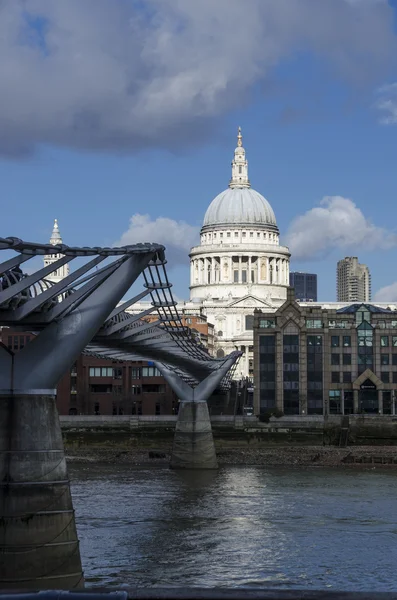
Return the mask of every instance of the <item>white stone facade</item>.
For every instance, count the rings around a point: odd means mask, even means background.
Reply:
[[[69,264],[67,263],[60,267],[45,278],[45,279],[54,283],[58,283],[60,281],[70,273]],[[62,244],[62,240],[59,229],[57,219],[55,219],[54,224],[53,231],[50,240],[49,240],[52,245]],[[64,255],[59,253],[57,254],[44,255],[44,266],[51,265],[64,256]]]
[[[285,301],[289,282],[289,264],[290,254],[287,248],[279,245],[279,234],[274,213],[269,203],[257,192],[251,188],[248,177],[248,165],[242,145],[241,132],[239,128],[238,143],[232,164],[232,176],[228,189],[217,196],[207,210],[200,238],[200,245],[192,248],[190,254],[190,303],[184,305],[184,310],[201,310],[215,327],[215,351],[220,357],[236,349],[245,352],[237,367],[236,378],[253,375],[253,345],[252,316],[255,308],[275,309]]]

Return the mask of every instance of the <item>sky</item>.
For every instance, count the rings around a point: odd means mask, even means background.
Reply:
[[[356,256],[371,269],[373,300],[397,302],[397,26],[396,0],[137,0],[0,0],[0,127],[1,237],[14,236],[30,241],[47,242],[57,217],[64,244],[106,246],[147,241],[165,244],[169,273],[177,298],[189,299],[189,248],[197,243],[205,211],[214,197],[228,186],[238,125],[242,128],[252,187],[265,196],[275,211],[282,242],[291,249],[291,270],[318,273],[319,300],[336,300],[336,262],[345,256]]]

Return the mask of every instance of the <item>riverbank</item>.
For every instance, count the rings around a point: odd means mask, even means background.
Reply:
[[[333,466],[344,467],[358,465],[358,466],[397,467],[397,448],[388,446],[369,446],[340,448],[330,446],[290,447],[278,447],[254,448],[236,448],[222,449],[217,452],[219,466],[228,465],[273,466]],[[149,450],[136,448],[121,451],[117,449],[107,448],[80,448],[66,449],[66,458],[69,463],[92,463],[127,464],[139,466],[169,465],[171,447],[167,446]]]

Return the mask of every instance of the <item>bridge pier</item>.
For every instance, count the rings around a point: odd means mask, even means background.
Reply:
[[[218,467],[208,406],[206,401],[181,401],[175,431],[170,467],[174,469],[215,469]]]
[[[0,398],[0,589],[76,589],[84,587],[84,581],[69,482],[58,415],[55,403],[54,390],[31,390],[14,393],[1,392]]]
[[[173,370],[160,363],[155,364],[162,373],[167,382],[180,399],[178,418],[175,431],[170,467],[174,469],[214,469],[218,468],[212,430],[207,401],[235,361],[235,358],[227,358],[222,365],[215,370],[195,387],[189,385]]]

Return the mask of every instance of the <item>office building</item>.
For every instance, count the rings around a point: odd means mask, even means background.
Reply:
[[[290,287],[286,302],[275,311],[256,310],[254,316],[254,414],[266,413],[277,410],[285,414],[315,415],[332,414],[358,414],[365,413],[394,415],[397,386],[397,306],[383,306],[367,303],[323,305],[303,304],[295,301],[294,292]]]
[[[299,300],[304,302],[308,302],[312,301],[317,302],[317,275],[308,273],[296,272],[290,272],[289,283],[290,287],[294,288],[295,292],[295,296],[296,300]]]

